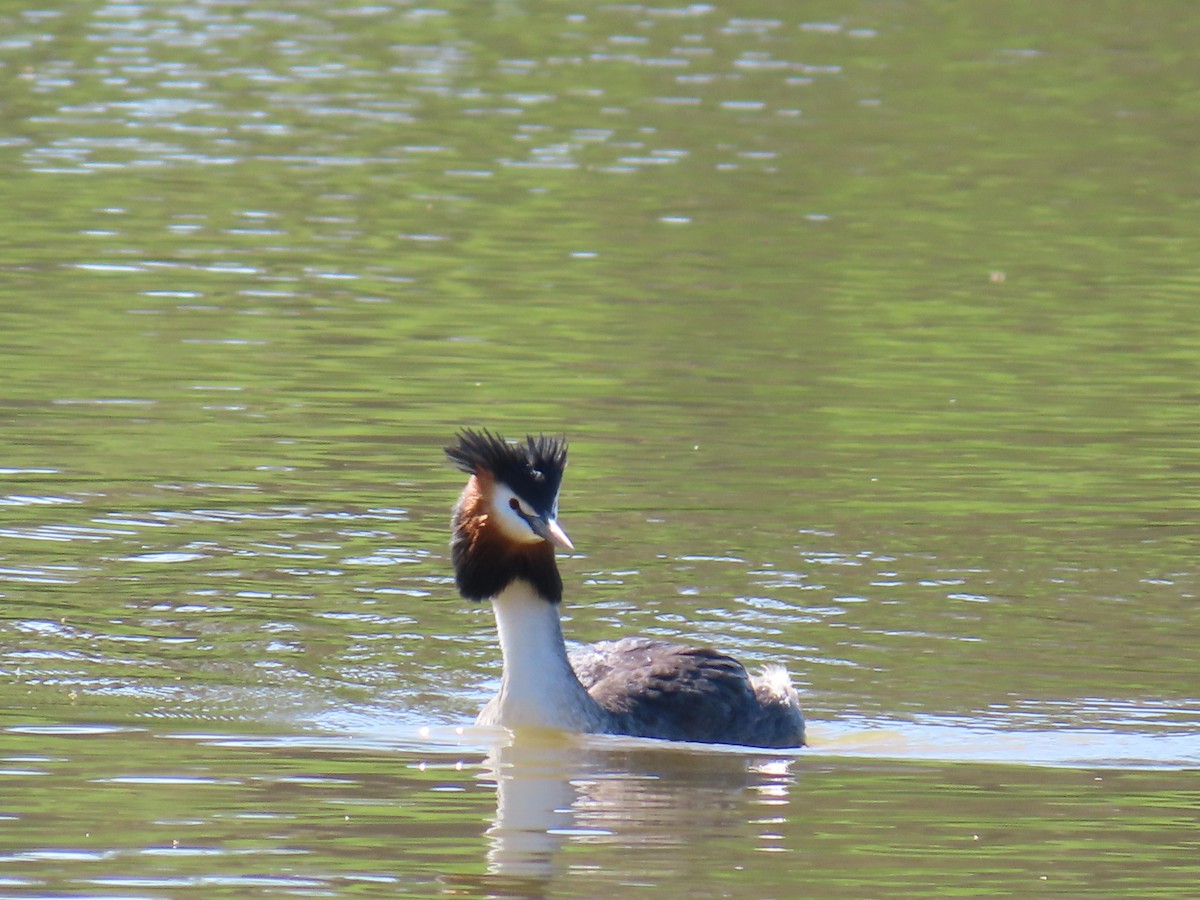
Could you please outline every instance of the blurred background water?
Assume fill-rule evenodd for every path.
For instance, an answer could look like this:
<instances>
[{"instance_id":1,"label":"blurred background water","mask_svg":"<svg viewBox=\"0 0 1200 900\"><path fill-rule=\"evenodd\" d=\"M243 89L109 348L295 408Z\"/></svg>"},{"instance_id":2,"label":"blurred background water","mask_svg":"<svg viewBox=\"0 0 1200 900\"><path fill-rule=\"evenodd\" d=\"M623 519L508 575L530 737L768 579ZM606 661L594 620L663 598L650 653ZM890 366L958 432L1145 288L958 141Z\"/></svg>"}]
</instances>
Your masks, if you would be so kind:
<instances>
[{"instance_id":1,"label":"blurred background water","mask_svg":"<svg viewBox=\"0 0 1200 900\"><path fill-rule=\"evenodd\" d=\"M1190 896L1200 876L1197 513L1200 509L1197 122L1200 23L1183 4L725 2L709 4L213 2L0 7L0 717L0 894L18 896L594 896L604 893L754 897L980 893ZM440 449L462 425L566 434L573 446L560 515L580 552L562 560L571 639L638 633L711 643L752 662L783 661L801 688L814 746L796 755L675 747L603 738L514 747L469 724L500 673L489 611L459 601L449 576L447 518L460 484Z\"/></svg>"}]
</instances>

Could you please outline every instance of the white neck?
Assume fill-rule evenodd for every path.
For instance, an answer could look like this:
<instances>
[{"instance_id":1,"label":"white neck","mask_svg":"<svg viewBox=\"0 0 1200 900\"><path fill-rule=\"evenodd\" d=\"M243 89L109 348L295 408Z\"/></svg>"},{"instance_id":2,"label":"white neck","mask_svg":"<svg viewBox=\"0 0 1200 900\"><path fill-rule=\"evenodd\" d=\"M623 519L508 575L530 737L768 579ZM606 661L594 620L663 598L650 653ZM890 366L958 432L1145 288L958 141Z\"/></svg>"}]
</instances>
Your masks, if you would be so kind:
<instances>
[{"instance_id":1,"label":"white neck","mask_svg":"<svg viewBox=\"0 0 1200 900\"><path fill-rule=\"evenodd\" d=\"M538 727L580 731L593 731L599 728L603 713L579 682L568 660L557 607L540 596L528 582L518 580L512 582L492 600L503 658L503 676L499 694L488 703L477 720L479 724L513 727Z\"/></svg>"}]
</instances>

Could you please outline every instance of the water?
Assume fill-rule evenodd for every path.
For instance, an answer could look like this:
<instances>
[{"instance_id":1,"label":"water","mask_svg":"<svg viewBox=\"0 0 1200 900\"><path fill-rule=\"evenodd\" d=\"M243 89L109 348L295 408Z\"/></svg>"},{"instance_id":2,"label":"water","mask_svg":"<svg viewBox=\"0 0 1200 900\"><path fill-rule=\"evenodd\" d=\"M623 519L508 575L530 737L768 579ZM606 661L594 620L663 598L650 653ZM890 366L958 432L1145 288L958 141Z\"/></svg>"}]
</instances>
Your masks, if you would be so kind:
<instances>
[{"instance_id":1,"label":"water","mask_svg":"<svg viewBox=\"0 0 1200 900\"><path fill-rule=\"evenodd\" d=\"M1195 25L1173 5L1062 9L1030 4L837 5L370 4L87 4L1 12L0 348L5 364L0 414L0 896L664 896L864 896L949 893L1190 897L1196 886L1200 704L1196 689L1197 347L1193 101ZM458 426L484 424L506 433L564 431L573 443L560 517L580 552L562 560L572 639L639 633L716 644L751 662L785 662L801 686L813 747L793 754L657 745L609 738L516 742L468 724L499 676L490 613L455 598L446 550L448 509L461 484L439 451Z\"/></svg>"}]
</instances>

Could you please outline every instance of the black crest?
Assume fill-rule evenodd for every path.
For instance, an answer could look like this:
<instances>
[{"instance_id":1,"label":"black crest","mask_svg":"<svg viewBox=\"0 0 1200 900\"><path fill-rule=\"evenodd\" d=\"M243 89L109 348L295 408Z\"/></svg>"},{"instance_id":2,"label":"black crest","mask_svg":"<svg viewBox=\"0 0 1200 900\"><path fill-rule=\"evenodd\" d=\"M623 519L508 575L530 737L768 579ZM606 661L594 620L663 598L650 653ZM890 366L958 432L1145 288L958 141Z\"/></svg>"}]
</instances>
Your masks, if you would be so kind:
<instances>
[{"instance_id":1,"label":"black crest","mask_svg":"<svg viewBox=\"0 0 1200 900\"><path fill-rule=\"evenodd\" d=\"M495 480L506 485L541 514L550 513L557 497L567 460L567 446L564 439L542 435L526 437L524 442L511 443L485 429L477 431L465 429L458 434L458 443L445 448L446 455L455 466L466 473L473 474L480 469L490 473Z\"/></svg>"}]
</instances>

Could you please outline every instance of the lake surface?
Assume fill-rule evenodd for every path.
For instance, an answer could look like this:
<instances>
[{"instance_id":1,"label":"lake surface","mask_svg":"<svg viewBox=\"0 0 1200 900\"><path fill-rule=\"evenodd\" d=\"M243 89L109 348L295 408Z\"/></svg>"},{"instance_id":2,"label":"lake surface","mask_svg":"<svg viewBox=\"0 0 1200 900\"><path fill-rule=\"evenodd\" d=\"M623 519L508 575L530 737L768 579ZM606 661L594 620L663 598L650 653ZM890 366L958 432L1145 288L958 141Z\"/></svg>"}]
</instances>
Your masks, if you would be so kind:
<instances>
[{"instance_id":1,"label":"lake surface","mask_svg":"<svg viewBox=\"0 0 1200 900\"><path fill-rule=\"evenodd\" d=\"M1200 196L1195 189L1199 20L1182 4L721 3L687 4L265 2L63 4L0 11L0 359L0 896L139 897L380 896L1194 896L1200 879L1200 455ZM784 662L801 689L812 747L789 754L599 737L516 738L469 724L500 676L491 614L456 597L447 550L449 508L462 484L440 451L460 426L566 434L572 445L560 519L580 551L562 559L569 638L595 641L633 632L716 645L752 663Z\"/></svg>"}]
</instances>

